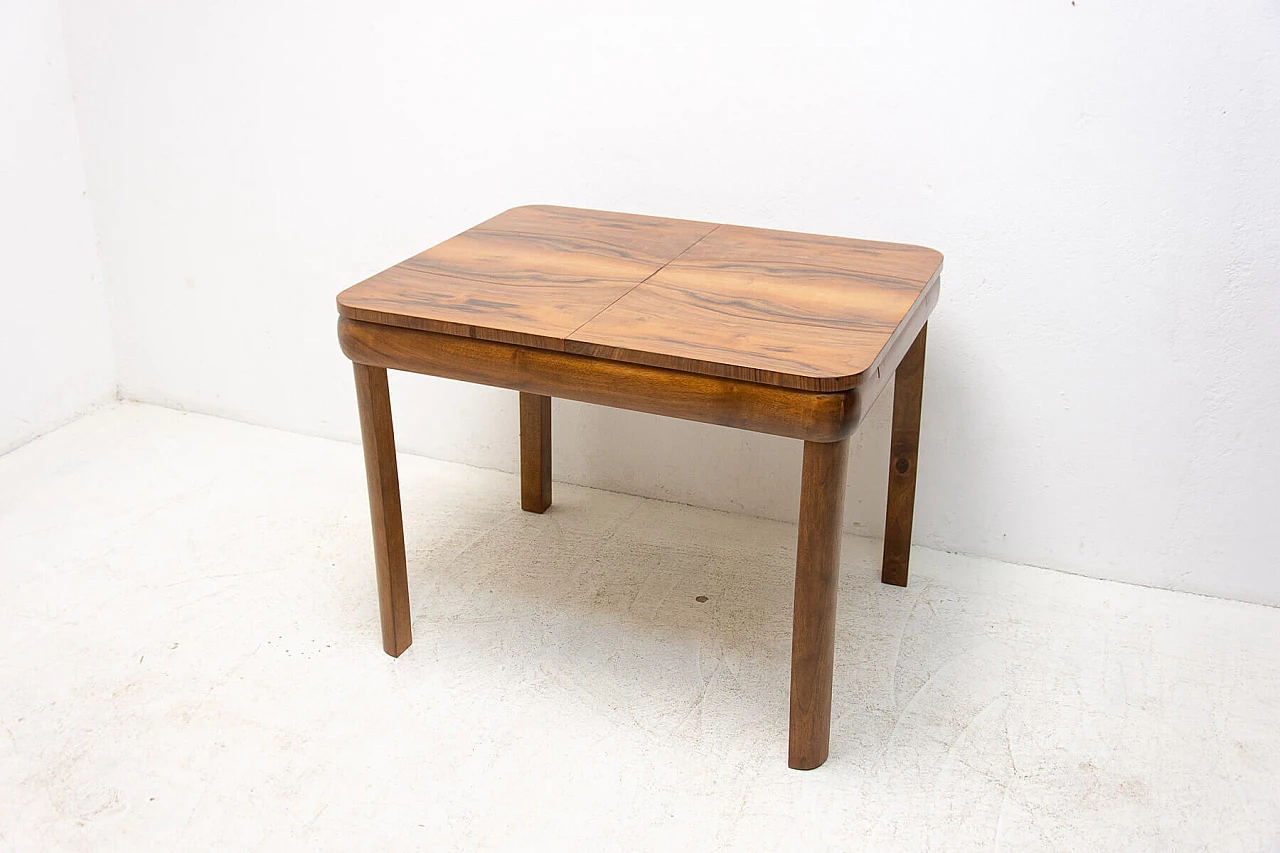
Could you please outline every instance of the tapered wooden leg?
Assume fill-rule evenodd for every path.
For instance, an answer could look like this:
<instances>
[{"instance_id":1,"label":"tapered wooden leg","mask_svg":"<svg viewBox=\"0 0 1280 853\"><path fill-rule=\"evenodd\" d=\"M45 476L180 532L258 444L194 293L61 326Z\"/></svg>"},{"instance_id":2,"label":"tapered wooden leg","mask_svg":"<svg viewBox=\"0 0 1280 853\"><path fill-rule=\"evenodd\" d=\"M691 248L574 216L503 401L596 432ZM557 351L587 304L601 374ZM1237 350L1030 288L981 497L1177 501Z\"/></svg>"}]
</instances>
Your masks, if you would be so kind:
<instances>
[{"instance_id":1,"label":"tapered wooden leg","mask_svg":"<svg viewBox=\"0 0 1280 853\"><path fill-rule=\"evenodd\" d=\"M789 767L810 770L821 765L828 757L830 728L837 592L844 498L849 440L832 443L805 442L804 447L794 603L790 707Z\"/></svg>"},{"instance_id":2,"label":"tapered wooden leg","mask_svg":"<svg viewBox=\"0 0 1280 853\"><path fill-rule=\"evenodd\" d=\"M896 370L885 533L882 572L882 583L907 586L916 484L916 477L927 325L926 323Z\"/></svg>"},{"instance_id":3,"label":"tapered wooden leg","mask_svg":"<svg viewBox=\"0 0 1280 853\"><path fill-rule=\"evenodd\" d=\"M412 643L403 524L387 374L386 369L353 363L365 460L373 534L383 645L387 654L398 657Z\"/></svg>"},{"instance_id":4,"label":"tapered wooden leg","mask_svg":"<svg viewBox=\"0 0 1280 853\"><path fill-rule=\"evenodd\" d=\"M523 510L541 514L551 505L552 497L551 397L532 393L520 392L521 505Z\"/></svg>"}]
</instances>

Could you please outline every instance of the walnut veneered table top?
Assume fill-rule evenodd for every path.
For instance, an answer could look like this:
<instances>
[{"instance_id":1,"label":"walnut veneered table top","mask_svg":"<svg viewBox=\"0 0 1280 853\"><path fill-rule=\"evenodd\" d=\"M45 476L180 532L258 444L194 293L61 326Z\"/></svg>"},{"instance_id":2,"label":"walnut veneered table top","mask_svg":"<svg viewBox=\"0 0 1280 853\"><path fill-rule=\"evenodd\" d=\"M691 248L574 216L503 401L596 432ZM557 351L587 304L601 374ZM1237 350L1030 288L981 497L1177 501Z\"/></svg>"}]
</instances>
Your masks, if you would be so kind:
<instances>
[{"instance_id":1,"label":"walnut veneered table top","mask_svg":"<svg viewBox=\"0 0 1280 853\"><path fill-rule=\"evenodd\" d=\"M903 337L910 343L936 301L942 255L923 247L550 206L515 207L339 294L339 314L354 319L813 391L840 391L856 387L878 370L889 344Z\"/></svg>"},{"instance_id":2,"label":"walnut veneered table top","mask_svg":"<svg viewBox=\"0 0 1280 853\"><path fill-rule=\"evenodd\" d=\"M353 364L367 477L384 651L398 657L412 642L406 551L387 371L399 369L518 391L522 510L540 514L552 506L552 397L796 438L804 440L794 593L788 765L809 770L825 762L829 750L841 534L850 436L892 376L894 387L882 582L903 587L908 579L928 316L937 298L942 255L921 247L548 206L512 209L339 294L338 342Z\"/></svg>"}]
</instances>

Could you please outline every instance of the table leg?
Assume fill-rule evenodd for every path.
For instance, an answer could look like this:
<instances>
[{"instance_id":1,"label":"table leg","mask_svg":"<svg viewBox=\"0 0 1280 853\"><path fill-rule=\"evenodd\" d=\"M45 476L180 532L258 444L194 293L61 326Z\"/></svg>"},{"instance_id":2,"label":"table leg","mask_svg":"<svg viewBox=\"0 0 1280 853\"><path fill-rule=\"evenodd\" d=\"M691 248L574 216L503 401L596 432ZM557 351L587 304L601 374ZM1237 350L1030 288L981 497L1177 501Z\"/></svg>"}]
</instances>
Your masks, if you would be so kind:
<instances>
[{"instance_id":1,"label":"table leg","mask_svg":"<svg viewBox=\"0 0 1280 853\"><path fill-rule=\"evenodd\" d=\"M836 611L843 510L849 440L831 443L805 442L804 447L794 603L790 708L789 767L797 769L815 769L827 759L829 745Z\"/></svg>"},{"instance_id":2,"label":"table leg","mask_svg":"<svg viewBox=\"0 0 1280 853\"><path fill-rule=\"evenodd\" d=\"M896 370L885 534L881 582L899 586L907 586L913 520L927 323L921 330Z\"/></svg>"},{"instance_id":3,"label":"table leg","mask_svg":"<svg viewBox=\"0 0 1280 853\"><path fill-rule=\"evenodd\" d=\"M383 645L387 654L398 657L412 643L404 535L387 373L385 368L353 363L365 460L373 534Z\"/></svg>"},{"instance_id":4,"label":"table leg","mask_svg":"<svg viewBox=\"0 0 1280 853\"><path fill-rule=\"evenodd\" d=\"M541 514L550 506L552 498L551 401L549 396L520 392L521 505L523 510Z\"/></svg>"}]
</instances>

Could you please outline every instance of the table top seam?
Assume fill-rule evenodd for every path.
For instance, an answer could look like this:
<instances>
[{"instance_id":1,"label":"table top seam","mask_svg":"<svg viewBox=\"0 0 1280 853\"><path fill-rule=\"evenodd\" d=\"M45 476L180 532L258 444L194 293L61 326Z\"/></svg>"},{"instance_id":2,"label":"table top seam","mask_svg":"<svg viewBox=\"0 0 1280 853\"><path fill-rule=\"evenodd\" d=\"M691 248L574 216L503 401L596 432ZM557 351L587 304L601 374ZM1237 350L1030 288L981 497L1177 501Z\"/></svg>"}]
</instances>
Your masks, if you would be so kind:
<instances>
[{"instance_id":1,"label":"table top seam","mask_svg":"<svg viewBox=\"0 0 1280 853\"><path fill-rule=\"evenodd\" d=\"M647 282L720 228L722 224L715 224L711 229L688 246L674 257L664 263L639 282L629 288L590 317L579 326L564 336L563 340L567 342L579 331L637 288Z\"/></svg>"}]
</instances>

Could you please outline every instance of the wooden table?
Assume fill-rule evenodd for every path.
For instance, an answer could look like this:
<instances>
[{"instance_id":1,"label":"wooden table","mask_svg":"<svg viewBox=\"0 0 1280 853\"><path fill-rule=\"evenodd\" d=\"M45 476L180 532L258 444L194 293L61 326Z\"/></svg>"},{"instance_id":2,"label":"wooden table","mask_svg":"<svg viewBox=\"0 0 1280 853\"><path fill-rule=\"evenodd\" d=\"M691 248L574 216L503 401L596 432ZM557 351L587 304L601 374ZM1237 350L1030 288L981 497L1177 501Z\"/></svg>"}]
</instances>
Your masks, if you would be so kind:
<instances>
[{"instance_id":1,"label":"wooden table","mask_svg":"<svg viewBox=\"0 0 1280 853\"><path fill-rule=\"evenodd\" d=\"M551 397L558 397L797 438L804 441L792 642L789 765L803 770L820 766L828 756L838 570L849 437L896 371L882 581L906 585L912 522L927 318L937 299L942 258L938 251L912 246L561 207L529 206L507 211L339 294L338 336L343 352L353 361L369 489L384 650L398 657L411 643L405 548L387 376L388 367L519 390L520 394L521 502L524 510L541 514L551 503Z\"/></svg>"}]
</instances>

